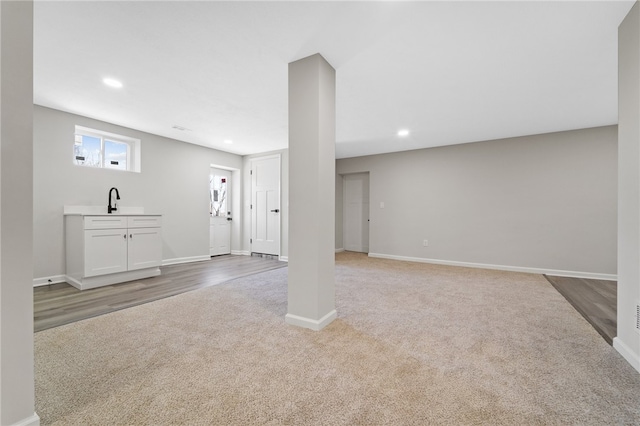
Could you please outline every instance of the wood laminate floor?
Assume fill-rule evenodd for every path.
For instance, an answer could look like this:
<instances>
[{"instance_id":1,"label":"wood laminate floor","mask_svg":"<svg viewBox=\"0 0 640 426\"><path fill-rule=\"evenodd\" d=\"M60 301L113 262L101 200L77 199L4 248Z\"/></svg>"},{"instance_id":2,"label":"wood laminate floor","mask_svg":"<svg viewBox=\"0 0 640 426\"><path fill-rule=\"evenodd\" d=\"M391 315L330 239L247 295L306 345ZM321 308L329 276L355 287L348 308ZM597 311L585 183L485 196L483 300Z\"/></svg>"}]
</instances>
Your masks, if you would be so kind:
<instances>
[{"instance_id":1,"label":"wood laminate floor","mask_svg":"<svg viewBox=\"0 0 640 426\"><path fill-rule=\"evenodd\" d=\"M611 281L550 276L544 275L547 279L558 292L564 296L567 300L596 330L611 345L614 337L617 335L617 281Z\"/></svg>"},{"instance_id":2,"label":"wood laminate floor","mask_svg":"<svg viewBox=\"0 0 640 426\"><path fill-rule=\"evenodd\" d=\"M66 283L53 284L34 288L34 331L39 331L146 303L200 288L223 283L234 279L287 266L286 262L255 256L246 256L226 255L214 257L207 261L161 267L162 274L160 276L81 291Z\"/></svg>"}]
</instances>

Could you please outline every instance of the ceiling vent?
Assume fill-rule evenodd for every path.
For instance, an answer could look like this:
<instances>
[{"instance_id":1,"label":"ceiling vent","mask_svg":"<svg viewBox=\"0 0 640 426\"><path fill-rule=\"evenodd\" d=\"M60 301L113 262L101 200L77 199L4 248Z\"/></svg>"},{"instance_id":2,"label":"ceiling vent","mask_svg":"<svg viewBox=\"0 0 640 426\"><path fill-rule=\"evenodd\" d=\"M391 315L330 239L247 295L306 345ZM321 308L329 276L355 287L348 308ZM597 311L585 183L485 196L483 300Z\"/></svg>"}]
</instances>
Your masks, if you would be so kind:
<instances>
[{"instance_id":1,"label":"ceiling vent","mask_svg":"<svg viewBox=\"0 0 640 426\"><path fill-rule=\"evenodd\" d=\"M635 308L635 328L638 333L640 333L640 302L637 302Z\"/></svg>"},{"instance_id":2,"label":"ceiling vent","mask_svg":"<svg viewBox=\"0 0 640 426\"><path fill-rule=\"evenodd\" d=\"M180 131L189 131L191 130L187 128L182 126L177 125L173 125L172 128Z\"/></svg>"}]
</instances>

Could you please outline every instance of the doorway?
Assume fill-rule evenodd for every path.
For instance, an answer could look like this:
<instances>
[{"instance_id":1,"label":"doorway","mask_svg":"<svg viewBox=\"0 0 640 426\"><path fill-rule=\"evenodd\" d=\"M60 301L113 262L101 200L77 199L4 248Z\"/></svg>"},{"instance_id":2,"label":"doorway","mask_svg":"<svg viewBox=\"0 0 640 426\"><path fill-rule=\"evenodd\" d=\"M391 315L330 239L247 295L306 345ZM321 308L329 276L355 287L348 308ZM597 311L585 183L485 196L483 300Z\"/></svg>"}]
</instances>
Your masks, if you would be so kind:
<instances>
[{"instance_id":1,"label":"doorway","mask_svg":"<svg viewBox=\"0 0 640 426\"><path fill-rule=\"evenodd\" d=\"M369 253L369 173L363 173L349 174L343 176L343 241L345 250L365 253Z\"/></svg>"},{"instance_id":2,"label":"doorway","mask_svg":"<svg viewBox=\"0 0 640 426\"><path fill-rule=\"evenodd\" d=\"M256 253L279 256L280 252L280 213L281 209L280 202L280 155L251 159L251 252Z\"/></svg>"},{"instance_id":3,"label":"doorway","mask_svg":"<svg viewBox=\"0 0 640 426\"><path fill-rule=\"evenodd\" d=\"M210 219L210 256L217 256L231 253L231 213L230 208L231 204L230 199L230 178L231 172L226 170L211 168L209 177Z\"/></svg>"}]
</instances>

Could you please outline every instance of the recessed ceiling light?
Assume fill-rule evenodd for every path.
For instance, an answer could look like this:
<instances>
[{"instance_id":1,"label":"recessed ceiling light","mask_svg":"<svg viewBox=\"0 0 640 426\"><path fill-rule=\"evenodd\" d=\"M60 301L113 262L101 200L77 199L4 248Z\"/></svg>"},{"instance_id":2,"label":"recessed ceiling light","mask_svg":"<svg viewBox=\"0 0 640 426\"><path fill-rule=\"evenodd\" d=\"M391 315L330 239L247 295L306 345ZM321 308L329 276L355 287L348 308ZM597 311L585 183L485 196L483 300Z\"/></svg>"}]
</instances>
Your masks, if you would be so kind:
<instances>
[{"instance_id":1,"label":"recessed ceiling light","mask_svg":"<svg viewBox=\"0 0 640 426\"><path fill-rule=\"evenodd\" d=\"M401 137L405 137L409 135L409 130L405 129L402 129L397 132L397 135Z\"/></svg>"},{"instance_id":2,"label":"recessed ceiling light","mask_svg":"<svg viewBox=\"0 0 640 426\"><path fill-rule=\"evenodd\" d=\"M118 88L124 87L123 86L123 85L120 81L110 78L104 78L103 81L103 83L111 87Z\"/></svg>"},{"instance_id":3,"label":"recessed ceiling light","mask_svg":"<svg viewBox=\"0 0 640 426\"><path fill-rule=\"evenodd\" d=\"M231 140L224 140L224 143L227 144L233 144L233 141Z\"/></svg>"}]
</instances>

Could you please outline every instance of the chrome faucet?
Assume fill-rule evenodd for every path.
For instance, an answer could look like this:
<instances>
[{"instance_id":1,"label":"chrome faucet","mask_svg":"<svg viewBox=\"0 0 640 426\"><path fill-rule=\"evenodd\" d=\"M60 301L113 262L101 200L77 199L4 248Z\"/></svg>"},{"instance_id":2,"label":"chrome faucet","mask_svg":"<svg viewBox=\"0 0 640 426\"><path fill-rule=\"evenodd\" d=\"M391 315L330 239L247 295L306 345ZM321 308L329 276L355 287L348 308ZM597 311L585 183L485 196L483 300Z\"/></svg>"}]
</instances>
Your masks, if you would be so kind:
<instances>
[{"instance_id":1,"label":"chrome faucet","mask_svg":"<svg viewBox=\"0 0 640 426\"><path fill-rule=\"evenodd\" d=\"M112 208L112 193L115 189L116 195L116 200L120 199L119 193L117 188L113 187L109 190L109 196L108 213L110 214L115 211L117 211L117 200L114 204Z\"/></svg>"}]
</instances>

